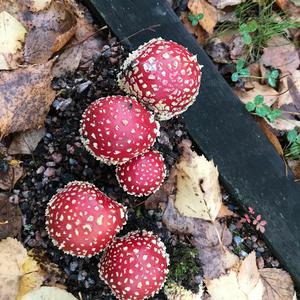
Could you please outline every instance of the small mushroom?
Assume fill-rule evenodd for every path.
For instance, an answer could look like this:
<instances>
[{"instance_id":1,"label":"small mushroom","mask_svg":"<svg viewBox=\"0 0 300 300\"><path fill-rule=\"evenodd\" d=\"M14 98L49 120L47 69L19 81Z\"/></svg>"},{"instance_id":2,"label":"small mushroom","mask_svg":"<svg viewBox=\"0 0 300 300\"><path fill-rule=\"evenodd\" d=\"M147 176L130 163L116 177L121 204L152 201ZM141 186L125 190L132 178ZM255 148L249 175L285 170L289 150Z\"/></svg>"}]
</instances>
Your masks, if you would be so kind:
<instances>
[{"instance_id":1,"label":"small mushroom","mask_svg":"<svg viewBox=\"0 0 300 300\"><path fill-rule=\"evenodd\" d=\"M168 271L169 258L165 246L158 237L147 231L136 231L130 233L124 237L118 238L107 248L102 257L99 265L100 271L100 276L112 290L118 299L123 300L141 300L153 296L163 287Z\"/></svg>"},{"instance_id":2,"label":"small mushroom","mask_svg":"<svg viewBox=\"0 0 300 300\"><path fill-rule=\"evenodd\" d=\"M108 197L103 193L93 184L86 182L75 181L68 184L60 191L52 197L47 206L46 215L46 228L50 237L55 245L62 249L65 253L81 257L94 255L100 252L107 246L126 223L126 211L125 207Z\"/></svg>"},{"instance_id":3,"label":"small mushroom","mask_svg":"<svg viewBox=\"0 0 300 300\"><path fill-rule=\"evenodd\" d=\"M116 170L116 176L121 187L129 194L137 196L146 196L158 190L162 184L165 178L166 174L166 167L164 163L164 159L162 155L157 151L148 151L146 153L136 157L123 164L119 165Z\"/></svg>"},{"instance_id":4,"label":"small mushroom","mask_svg":"<svg viewBox=\"0 0 300 300\"><path fill-rule=\"evenodd\" d=\"M121 89L139 99L150 109L155 112L159 120L167 120L183 112L195 101L199 91L201 75L201 67L198 63L196 55L191 54L186 48L172 41L167 41L160 38L153 39L141 46L127 58L121 68L121 72L118 75L118 82Z\"/></svg>"},{"instance_id":5,"label":"small mushroom","mask_svg":"<svg viewBox=\"0 0 300 300\"><path fill-rule=\"evenodd\" d=\"M154 120L154 116L141 105L134 97L124 96L107 96L109 97L99 99L93 102L85 111L82 117L80 130L82 141L89 152L97 159L109 164L114 164L123 163L147 151L154 143L159 133L159 123Z\"/></svg>"}]
</instances>

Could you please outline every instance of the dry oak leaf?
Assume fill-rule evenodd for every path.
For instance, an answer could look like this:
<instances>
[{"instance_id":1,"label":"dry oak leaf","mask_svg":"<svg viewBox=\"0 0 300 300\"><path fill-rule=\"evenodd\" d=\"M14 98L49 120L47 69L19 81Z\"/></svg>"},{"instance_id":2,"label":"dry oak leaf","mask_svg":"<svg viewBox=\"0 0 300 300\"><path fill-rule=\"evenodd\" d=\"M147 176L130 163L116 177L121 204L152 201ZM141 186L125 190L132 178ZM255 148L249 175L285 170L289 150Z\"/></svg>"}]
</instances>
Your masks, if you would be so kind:
<instances>
[{"instance_id":1,"label":"dry oak leaf","mask_svg":"<svg viewBox=\"0 0 300 300\"><path fill-rule=\"evenodd\" d=\"M256 256L254 250L242 261L238 270L231 269L228 274L222 276L216 279L210 280L205 281L208 291L211 296L211 300L263 300L264 287L262 283L256 263Z\"/></svg>"},{"instance_id":2,"label":"dry oak leaf","mask_svg":"<svg viewBox=\"0 0 300 300\"><path fill-rule=\"evenodd\" d=\"M55 93L51 87L51 79L52 81L51 69L53 62L51 60L45 64L30 66L26 68L19 69L12 72L5 71L0 73L0 141L3 136L15 132L43 126L46 115L55 97Z\"/></svg>"},{"instance_id":3,"label":"dry oak leaf","mask_svg":"<svg viewBox=\"0 0 300 300\"><path fill-rule=\"evenodd\" d=\"M11 204L8 199L8 195L5 193L0 193L0 240L4 239L8 237L20 237L21 235L22 221L22 213L19 206L17 205Z\"/></svg>"},{"instance_id":4,"label":"dry oak leaf","mask_svg":"<svg viewBox=\"0 0 300 300\"><path fill-rule=\"evenodd\" d=\"M21 298L21 300L71 300L77 300L72 294L62 289L55 287L49 287L43 286L28 293Z\"/></svg>"},{"instance_id":5,"label":"dry oak leaf","mask_svg":"<svg viewBox=\"0 0 300 300\"><path fill-rule=\"evenodd\" d=\"M273 105L277 100L279 96L278 97L278 92L269 86L267 85L263 85L256 81L251 81L253 88L249 90L245 91L236 88L234 90L236 94L244 104L254 100L255 96L260 95L264 96L264 103L268 105L269 106Z\"/></svg>"},{"instance_id":6,"label":"dry oak leaf","mask_svg":"<svg viewBox=\"0 0 300 300\"><path fill-rule=\"evenodd\" d=\"M218 177L219 174L217 169L214 165L213 161L208 161L203 155L199 156L189 148L184 149L185 152L175 167L176 169L177 186L175 206L182 215L195 218L200 218L206 220L213 221L216 219L222 203L222 197Z\"/></svg>"},{"instance_id":7,"label":"dry oak leaf","mask_svg":"<svg viewBox=\"0 0 300 300\"><path fill-rule=\"evenodd\" d=\"M203 14L205 16L198 22L201 26L208 34L212 34L216 25L218 21L218 16L217 9L204 0L189 0L188 5L188 7L192 14L195 15Z\"/></svg>"},{"instance_id":8,"label":"dry oak leaf","mask_svg":"<svg viewBox=\"0 0 300 300\"><path fill-rule=\"evenodd\" d=\"M15 18L6 11L2 11L0 14L0 69L5 70L16 68L18 64L17 62L20 57L20 53L17 51L22 48L22 44L24 41L25 35L27 31L21 23Z\"/></svg>"},{"instance_id":9,"label":"dry oak leaf","mask_svg":"<svg viewBox=\"0 0 300 300\"><path fill-rule=\"evenodd\" d=\"M232 6L237 5L243 2L245 2L245 0L208 0L212 5L219 9L222 9L228 6Z\"/></svg>"},{"instance_id":10,"label":"dry oak leaf","mask_svg":"<svg viewBox=\"0 0 300 300\"><path fill-rule=\"evenodd\" d=\"M44 137L45 133L45 128L43 127L39 129L32 129L21 132L16 134L13 139L8 149L8 154L12 155L21 154L29 154L31 155L36 148L41 139Z\"/></svg>"},{"instance_id":11,"label":"dry oak leaf","mask_svg":"<svg viewBox=\"0 0 300 300\"><path fill-rule=\"evenodd\" d=\"M267 66L277 69L280 69L284 75L294 73L297 69L299 67L300 63L299 55L295 46L295 45L286 39L279 36L280 37L276 36L268 42L268 47L264 48L263 53L260 59L260 63L262 67Z\"/></svg>"},{"instance_id":12,"label":"dry oak leaf","mask_svg":"<svg viewBox=\"0 0 300 300\"><path fill-rule=\"evenodd\" d=\"M38 64L47 62L50 57L56 52L60 50L72 37L76 31L76 18L70 7L61 2L53 1L47 10L35 13L29 12L27 17L30 19L30 30L26 36L24 50L24 61L31 64Z\"/></svg>"},{"instance_id":13,"label":"dry oak leaf","mask_svg":"<svg viewBox=\"0 0 300 300\"><path fill-rule=\"evenodd\" d=\"M20 242L15 239L11 238L7 238L7 239L0 241L0 300L16 300L17 295L19 287L20 279L23 275L22 266L26 259L27 254L26 250Z\"/></svg>"}]
</instances>

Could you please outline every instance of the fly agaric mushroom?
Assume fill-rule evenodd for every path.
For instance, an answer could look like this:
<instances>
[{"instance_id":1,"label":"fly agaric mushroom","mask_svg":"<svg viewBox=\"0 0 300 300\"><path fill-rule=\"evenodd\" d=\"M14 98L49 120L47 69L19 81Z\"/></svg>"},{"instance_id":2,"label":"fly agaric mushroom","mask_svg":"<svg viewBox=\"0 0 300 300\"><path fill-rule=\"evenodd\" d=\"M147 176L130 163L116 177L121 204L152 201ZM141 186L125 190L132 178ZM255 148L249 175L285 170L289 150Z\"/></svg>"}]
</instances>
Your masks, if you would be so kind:
<instances>
[{"instance_id":1,"label":"fly agaric mushroom","mask_svg":"<svg viewBox=\"0 0 300 300\"><path fill-rule=\"evenodd\" d=\"M153 115L142 106L134 97L124 96L107 96L109 97L99 99L93 102L85 111L82 117L80 131L82 140L85 146L95 158L109 164L116 164L126 162L134 157L147 151L154 143L159 133L159 123L155 121Z\"/></svg>"},{"instance_id":2,"label":"fly agaric mushroom","mask_svg":"<svg viewBox=\"0 0 300 300\"><path fill-rule=\"evenodd\" d=\"M86 182L75 181L66 185L62 190L52 197L47 207L46 214L46 229L54 244L56 245L66 253L81 257L94 255L102 251L122 228L126 221L126 211L125 207L108 197L103 193L93 184Z\"/></svg>"},{"instance_id":3,"label":"fly agaric mushroom","mask_svg":"<svg viewBox=\"0 0 300 300\"><path fill-rule=\"evenodd\" d=\"M147 107L155 112L159 120L167 120L185 111L196 99L200 87L201 71L201 67L197 61L196 55L191 54L186 48L172 41L167 41L160 38L153 39L141 46L126 59L121 68L121 72L118 75L118 81L120 88L129 94L133 95L140 99Z\"/></svg>"},{"instance_id":4,"label":"fly agaric mushroom","mask_svg":"<svg viewBox=\"0 0 300 300\"><path fill-rule=\"evenodd\" d=\"M166 169L163 156L159 152L155 151L148 151L146 153L136 157L123 164L119 165L116 170L116 176L121 187L129 194L137 196L146 196L158 190L162 184L165 178L166 174Z\"/></svg>"},{"instance_id":5,"label":"fly agaric mushroom","mask_svg":"<svg viewBox=\"0 0 300 300\"><path fill-rule=\"evenodd\" d=\"M112 290L118 299L123 300L140 300L152 296L156 293L163 287L168 271L169 258L165 246L158 237L154 236L151 232L144 231L140 232L131 232L126 236L116 239L106 250L100 261L99 267L100 271L100 276Z\"/></svg>"}]
</instances>

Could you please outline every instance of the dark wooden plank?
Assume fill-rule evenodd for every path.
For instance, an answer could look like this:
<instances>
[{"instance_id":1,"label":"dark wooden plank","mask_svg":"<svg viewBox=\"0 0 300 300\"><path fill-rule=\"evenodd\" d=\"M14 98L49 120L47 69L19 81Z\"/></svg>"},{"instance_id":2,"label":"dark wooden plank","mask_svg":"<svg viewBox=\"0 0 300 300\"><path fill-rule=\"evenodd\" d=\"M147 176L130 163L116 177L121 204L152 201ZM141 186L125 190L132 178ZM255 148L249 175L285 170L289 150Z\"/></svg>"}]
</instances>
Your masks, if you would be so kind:
<instances>
[{"instance_id":1,"label":"dark wooden plank","mask_svg":"<svg viewBox=\"0 0 300 300\"><path fill-rule=\"evenodd\" d=\"M165 0L85 0L87 4L99 19L104 19L116 35L132 49L136 49L139 45L154 37L161 37L179 42L188 48L192 52L197 54L199 62L204 65L203 72L202 85L197 101L184 115L185 122L192 137L207 157L213 158L219 169L223 182L230 193L246 208L250 206L260 213L268 223L264 237L280 261L287 269L294 278L296 284L300 289L300 219L298 215L300 211L300 184L294 182L294 177L290 174L285 177L285 168L282 160L242 104L222 77L206 54L191 35L187 32L176 15ZM155 31L147 30L128 39L134 33L157 24L161 25Z\"/></svg>"}]
</instances>

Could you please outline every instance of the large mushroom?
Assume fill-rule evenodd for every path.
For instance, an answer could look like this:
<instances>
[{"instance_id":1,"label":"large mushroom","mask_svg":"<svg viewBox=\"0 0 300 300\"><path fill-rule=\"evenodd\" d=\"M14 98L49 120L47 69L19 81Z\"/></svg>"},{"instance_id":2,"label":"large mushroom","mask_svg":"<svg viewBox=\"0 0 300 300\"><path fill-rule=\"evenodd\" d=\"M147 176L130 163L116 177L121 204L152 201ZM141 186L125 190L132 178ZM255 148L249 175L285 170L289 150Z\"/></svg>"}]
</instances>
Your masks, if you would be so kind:
<instances>
[{"instance_id":1,"label":"large mushroom","mask_svg":"<svg viewBox=\"0 0 300 300\"><path fill-rule=\"evenodd\" d=\"M106 250L100 261L99 267L100 271L100 276L112 290L118 299L123 300L141 300L152 296L156 293L163 287L168 271L169 258L164 245L158 237L154 236L151 232L143 231L141 232L137 231L129 233L126 237L117 238Z\"/></svg>"},{"instance_id":2,"label":"large mushroom","mask_svg":"<svg viewBox=\"0 0 300 300\"><path fill-rule=\"evenodd\" d=\"M116 175L119 183L124 190L129 194L137 196L146 196L158 190L162 184L165 178L166 174L166 167L164 163L164 159L162 155L157 151L148 151L146 153L136 157L123 164L119 165L116 170Z\"/></svg>"},{"instance_id":3,"label":"large mushroom","mask_svg":"<svg viewBox=\"0 0 300 300\"><path fill-rule=\"evenodd\" d=\"M155 121L153 115L142 106L134 97L124 96L107 96L109 97L99 99L93 102L85 111L82 117L80 133L85 146L95 158L109 164L114 164L123 163L147 151L154 143L159 133L159 123Z\"/></svg>"},{"instance_id":4,"label":"large mushroom","mask_svg":"<svg viewBox=\"0 0 300 300\"><path fill-rule=\"evenodd\" d=\"M102 251L112 240L121 229L126 222L126 209L120 204L108 197L103 193L93 184L86 182L75 181L66 185L62 190L52 197L47 206L46 215L46 229L54 244L56 245L66 253L81 257L94 255Z\"/></svg>"},{"instance_id":5,"label":"large mushroom","mask_svg":"<svg viewBox=\"0 0 300 300\"><path fill-rule=\"evenodd\" d=\"M196 56L192 54L184 47L172 41L167 41L160 38L153 39L141 46L127 58L121 68L121 72L118 75L119 87L129 94L133 95L140 99L146 106L155 112L160 120L167 120L185 111L195 100L199 90L201 75L201 67L198 63Z\"/></svg>"}]
</instances>

